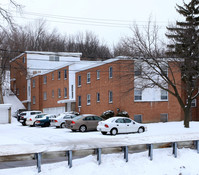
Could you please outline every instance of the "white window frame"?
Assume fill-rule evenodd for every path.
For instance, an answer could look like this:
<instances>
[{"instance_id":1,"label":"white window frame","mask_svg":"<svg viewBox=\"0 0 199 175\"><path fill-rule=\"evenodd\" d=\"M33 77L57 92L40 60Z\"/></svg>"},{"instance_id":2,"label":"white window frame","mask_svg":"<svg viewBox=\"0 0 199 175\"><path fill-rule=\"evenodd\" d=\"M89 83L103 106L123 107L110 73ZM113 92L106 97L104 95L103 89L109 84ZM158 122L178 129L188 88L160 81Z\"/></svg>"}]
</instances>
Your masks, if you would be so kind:
<instances>
[{"instance_id":1,"label":"white window frame","mask_svg":"<svg viewBox=\"0 0 199 175\"><path fill-rule=\"evenodd\" d=\"M89 71L87 74L87 83L91 83L91 76Z\"/></svg>"},{"instance_id":2,"label":"white window frame","mask_svg":"<svg viewBox=\"0 0 199 175\"><path fill-rule=\"evenodd\" d=\"M67 79L67 69L64 69L64 79Z\"/></svg>"},{"instance_id":3,"label":"white window frame","mask_svg":"<svg viewBox=\"0 0 199 175\"><path fill-rule=\"evenodd\" d=\"M61 90L62 89L58 88L58 98L61 98Z\"/></svg>"},{"instance_id":4,"label":"white window frame","mask_svg":"<svg viewBox=\"0 0 199 175\"><path fill-rule=\"evenodd\" d=\"M100 70L97 70L97 80L101 79L100 78Z\"/></svg>"},{"instance_id":5,"label":"white window frame","mask_svg":"<svg viewBox=\"0 0 199 175\"><path fill-rule=\"evenodd\" d=\"M162 101L167 101L168 99L168 92L165 90L161 89L161 97L160 97Z\"/></svg>"},{"instance_id":6,"label":"white window frame","mask_svg":"<svg viewBox=\"0 0 199 175\"><path fill-rule=\"evenodd\" d=\"M54 73L52 73L52 80L54 80Z\"/></svg>"},{"instance_id":7,"label":"white window frame","mask_svg":"<svg viewBox=\"0 0 199 175\"><path fill-rule=\"evenodd\" d=\"M101 93L97 92L97 102L100 102L100 94Z\"/></svg>"},{"instance_id":8,"label":"white window frame","mask_svg":"<svg viewBox=\"0 0 199 175\"><path fill-rule=\"evenodd\" d=\"M47 100L47 92L44 92L43 95L43 100Z\"/></svg>"},{"instance_id":9,"label":"white window frame","mask_svg":"<svg viewBox=\"0 0 199 175\"><path fill-rule=\"evenodd\" d=\"M113 103L113 92L111 91L109 91L109 103Z\"/></svg>"},{"instance_id":10,"label":"white window frame","mask_svg":"<svg viewBox=\"0 0 199 175\"><path fill-rule=\"evenodd\" d=\"M52 98L54 98L54 90L52 90Z\"/></svg>"},{"instance_id":11,"label":"white window frame","mask_svg":"<svg viewBox=\"0 0 199 175\"><path fill-rule=\"evenodd\" d=\"M64 91L64 98L67 98L67 88L65 86Z\"/></svg>"},{"instance_id":12,"label":"white window frame","mask_svg":"<svg viewBox=\"0 0 199 175\"><path fill-rule=\"evenodd\" d=\"M109 78L113 78L113 67L111 65L109 68Z\"/></svg>"},{"instance_id":13,"label":"white window frame","mask_svg":"<svg viewBox=\"0 0 199 175\"><path fill-rule=\"evenodd\" d=\"M46 74L43 78L43 84L47 84L47 77Z\"/></svg>"},{"instance_id":14,"label":"white window frame","mask_svg":"<svg viewBox=\"0 0 199 175\"><path fill-rule=\"evenodd\" d=\"M33 79L32 83L32 87L35 88L35 79Z\"/></svg>"},{"instance_id":15,"label":"white window frame","mask_svg":"<svg viewBox=\"0 0 199 175\"><path fill-rule=\"evenodd\" d=\"M191 106L192 107L197 107L197 100L195 98L193 101L192 99Z\"/></svg>"},{"instance_id":16,"label":"white window frame","mask_svg":"<svg viewBox=\"0 0 199 175\"><path fill-rule=\"evenodd\" d=\"M81 87L81 75L78 75L78 87Z\"/></svg>"},{"instance_id":17,"label":"white window frame","mask_svg":"<svg viewBox=\"0 0 199 175\"><path fill-rule=\"evenodd\" d=\"M36 104L36 98L37 97L33 96L33 104Z\"/></svg>"},{"instance_id":18,"label":"white window frame","mask_svg":"<svg viewBox=\"0 0 199 175\"><path fill-rule=\"evenodd\" d=\"M71 97L73 100L74 96L74 87L75 86L71 85Z\"/></svg>"},{"instance_id":19,"label":"white window frame","mask_svg":"<svg viewBox=\"0 0 199 175\"><path fill-rule=\"evenodd\" d=\"M78 107L81 107L81 96L78 96Z\"/></svg>"},{"instance_id":20,"label":"white window frame","mask_svg":"<svg viewBox=\"0 0 199 175\"><path fill-rule=\"evenodd\" d=\"M142 101L142 90L138 89L135 89L134 92L134 101Z\"/></svg>"},{"instance_id":21,"label":"white window frame","mask_svg":"<svg viewBox=\"0 0 199 175\"><path fill-rule=\"evenodd\" d=\"M91 103L91 95L89 94L87 94L87 105L90 105Z\"/></svg>"},{"instance_id":22,"label":"white window frame","mask_svg":"<svg viewBox=\"0 0 199 175\"><path fill-rule=\"evenodd\" d=\"M58 80L62 79L61 78L61 71L58 71Z\"/></svg>"}]
</instances>

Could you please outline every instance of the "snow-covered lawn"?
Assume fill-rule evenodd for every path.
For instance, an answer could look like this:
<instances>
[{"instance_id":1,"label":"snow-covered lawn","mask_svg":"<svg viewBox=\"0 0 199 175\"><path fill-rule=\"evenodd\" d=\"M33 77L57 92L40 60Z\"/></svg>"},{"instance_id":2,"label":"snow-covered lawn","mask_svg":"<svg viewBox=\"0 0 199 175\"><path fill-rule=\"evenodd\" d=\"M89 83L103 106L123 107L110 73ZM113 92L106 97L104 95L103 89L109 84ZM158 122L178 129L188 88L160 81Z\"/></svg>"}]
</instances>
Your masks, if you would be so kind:
<instances>
[{"instance_id":1,"label":"snow-covered lawn","mask_svg":"<svg viewBox=\"0 0 199 175\"><path fill-rule=\"evenodd\" d=\"M100 146L104 146L124 144L129 144L136 142L146 142L147 140L154 141L160 141L168 139L182 139L199 137L199 122L191 122L189 129L184 128L182 122L155 123L147 124L148 131L140 134L136 133L132 134L122 134L114 136L107 135L105 136L98 132L89 132L85 133L73 132L67 129L57 129L52 127L46 128L23 126L14 119L12 124L4 124L0 125L0 153L14 153L18 152L20 147L24 149L30 149L37 145L42 145L45 151L53 150L59 145L63 145L64 147L68 147L72 145L72 148L77 148L80 144L82 149L90 146L88 145ZM84 158L73 160L73 166L70 170L65 162L42 165L42 170L41 175L62 174L76 175L80 174L111 175L111 174L118 175L124 174L125 175L131 174L144 175L179 175L180 173L183 175L194 175L199 174L199 168L198 164L199 160L199 155L196 150L186 149L178 149L178 157L174 158L172 154L171 148L163 149L154 149L154 158L151 162L148 157L148 152L129 154L129 162L127 163L124 161L122 153L118 154L114 154L102 155L102 163L99 167L95 156L88 156ZM0 174L4 175L20 173L22 175L28 174L30 175L38 173L35 165L32 167L8 169L0 170Z\"/></svg>"}]
</instances>

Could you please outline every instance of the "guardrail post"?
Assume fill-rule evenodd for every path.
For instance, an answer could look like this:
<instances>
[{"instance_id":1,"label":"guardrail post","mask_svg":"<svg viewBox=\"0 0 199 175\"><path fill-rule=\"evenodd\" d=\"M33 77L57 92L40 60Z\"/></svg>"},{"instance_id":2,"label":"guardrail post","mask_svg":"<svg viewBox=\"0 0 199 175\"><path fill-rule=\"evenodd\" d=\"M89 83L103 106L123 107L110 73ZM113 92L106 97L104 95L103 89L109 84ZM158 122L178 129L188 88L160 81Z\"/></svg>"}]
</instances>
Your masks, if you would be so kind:
<instances>
[{"instance_id":1,"label":"guardrail post","mask_svg":"<svg viewBox=\"0 0 199 175\"><path fill-rule=\"evenodd\" d=\"M151 144L149 144L147 145L149 150L148 155L149 158L150 156L150 160L153 160L153 145Z\"/></svg>"},{"instance_id":2,"label":"guardrail post","mask_svg":"<svg viewBox=\"0 0 199 175\"><path fill-rule=\"evenodd\" d=\"M72 150L68 150L70 151L67 151L68 163L69 168L73 167L72 166Z\"/></svg>"},{"instance_id":3,"label":"guardrail post","mask_svg":"<svg viewBox=\"0 0 199 175\"><path fill-rule=\"evenodd\" d=\"M124 160L125 158L127 163L128 161L128 146L124 146L123 148L124 152Z\"/></svg>"},{"instance_id":4,"label":"guardrail post","mask_svg":"<svg viewBox=\"0 0 199 175\"><path fill-rule=\"evenodd\" d=\"M35 153L35 157L37 161L37 165L38 173L42 172L41 171L41 163L42 153Z\"/></svg>"},{"instance_id":5,"label":"guardrail post","mask_svg":"<svg viewBox=\"0 0 199 175\"><path fill-rule=\"evenodd\" d=\"M97 157L98 165L102 164L101 163L101 148L97 148Z\"/></svg>"},{"instance_id":6,"label":"guardrail post","mask_svg":"<svg viewBox=\"0 0 199 175\"><path fill-rule=\"evenodd\" d=\"M177 144L178 143L174 142L172 144L174 157L176 158L177 156Z\"/></svg>"},{"instance_id":7,"label":"guardrail post","mask_svg":"<svg viewBox=\"0 0 199 175\"><path fill-rule=\"evenodd\" d=\"M195 141L195 142L197 153L199 153L199 140Z\"/></svg>"}]
</instances>

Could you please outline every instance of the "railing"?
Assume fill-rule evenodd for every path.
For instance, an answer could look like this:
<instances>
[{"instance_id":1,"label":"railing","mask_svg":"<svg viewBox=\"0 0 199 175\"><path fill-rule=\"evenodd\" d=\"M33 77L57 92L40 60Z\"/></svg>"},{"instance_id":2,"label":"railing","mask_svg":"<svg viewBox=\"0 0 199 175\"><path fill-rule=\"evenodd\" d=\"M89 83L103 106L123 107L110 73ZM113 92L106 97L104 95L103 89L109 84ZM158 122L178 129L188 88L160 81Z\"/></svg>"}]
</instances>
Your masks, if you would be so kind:
<instances>
[{"instance_id":1,"label":"railing","mask_svg":"<svg viewBox=\"0 0 199 175\"><path fill-rule=\"evenodd\" d=\"M6 154L7 156L19 155L23 153L24 154L35 154L35 158L37 162L37 165L38 173L41 172L41 167L42 153L47 152L49 152L46 150L42 152L41 149L42 145L35 145L36 150L38 146L38 152L31 151L31 152L23 151L20 153L12 153ZM134 145L132 146L139 145L140 144L129 144L126 146L122 145L120 146L118 145L113 147L122 147L122 151L124 152L124 158L127 163L128 161L128 147ZM154 144L157 144L157 142L153 143L148 143L146 144L148 151L148 156L151 161L153 160L153 154ZM91 148L94 149L97 155L97 160L99 166L101 164L101 160L102 148L104 147L99 148L94 146ZM70 169L72 166L72 149L68 150L66 150L66 154L68 161L68 165ZM172 153L176 159L177 155L177 144L179 141L179 140L177 141L171 142L172 144ZM199 152L199 140L192 140L188 139L190 140L180 140L182 141L194 141L194 144L198 154ZM60 146L62 147L56 149L56 151L62 151L64 150L64 146ZM4 153L0 151L0 156L5 156L5 154L6 153ZM74 150L84 150L86 149L74 148ZM107 148L107 146L106 146L103 148ZM164 143L166 143L165 141Z\"/></svg>"}]
</instances>

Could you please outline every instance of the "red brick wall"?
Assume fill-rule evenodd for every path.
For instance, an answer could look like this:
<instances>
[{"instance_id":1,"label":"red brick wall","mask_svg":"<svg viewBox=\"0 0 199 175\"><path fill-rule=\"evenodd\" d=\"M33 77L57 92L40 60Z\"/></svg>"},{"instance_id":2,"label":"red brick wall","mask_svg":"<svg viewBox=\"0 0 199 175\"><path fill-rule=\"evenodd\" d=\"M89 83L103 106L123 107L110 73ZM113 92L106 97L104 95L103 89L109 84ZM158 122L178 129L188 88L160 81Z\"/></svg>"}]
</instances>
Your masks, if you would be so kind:
<instances>
[{"instance_id":1,"label":"red brick wall","mask_svg":"<svg viewBox=\"0 0 199 175\"><path fill-rule=\"evenodd\" d=\"M16 84L16 89L19 89L19 95L16 96L22 101L25 100L27 100L27 82L26 78L27 72L27 56L28 55L24 54L23 55L12 62L10 64L10 78L13 79L15 78L16 79L15 81L11 81L11 89L14 93L14 87ZM25 57L25 63L23 63L23 57ZM27 107L26 103L25 105L24 103L25 107Z\"/></svg>"},{"instance_id":2,"label":"red brick wall","mask_svg":"<svg viewBox=\"0 0 199 175\"><path fill-rule=\"evenodd\" d=\"M37 86L35 88L31 88L32 90L32 100L34 95L35 97L36 95L36 103L34 106L32 103L32 108L35 109L39 108L39 110L43 110L43 108L60 107L65 106L65 104L58 104L57 101L67 99L69 98L69 81L68 66L57 70L53 71L46 74L34 77L32 80L32 82L34 78ZM67 89L67 98L64 97L64 90L65 86ZM65 80L64 76L64 72L65 68L67 71L67 77ZM61 96L59 99L58 95L58 91L59 87L61 90ZM47 82L48 83L44 84L44 76L48 77L47 78ZM44 100L44 92L48 93L47 94L47 98L48 99ZM58 73L60 70L61 76L59 80L58 78ZM52 90L54 90L54 97L52 97ZM54 80L52 80L52 74L54 74Z\"/></svg>"},{"instance_id":3,"label":"red brick wall","mask_svg":"<svg viewBox=\"0 0 199 175\"><path fill-rule=\"evenodd\" d=\"M81 113L93 113L99 115L101 115L104 111L109 110L113 110L117 114L117 107L121 110L127 111L133 119L135 114L142 114L143 122L150 122L154 121L155 122L160 121L160 114L164 113L168 113L168 117L169 121L180 120L182 119L182 112L180 107L175 97L169 94L169 102L134 102L134 96L133 85L134 87L133 68L134 66L133 61L125 60L119 60L121 61L114 62L100 66L76 73L76 86L77 88L76 93L77 105L76 109L78 112L78 96L81 96ZM108 92L110 89L113 93L113 103L109 103L108 98ZM109 68L111 65L113 68L113 78L109 79ZM90 72L91 76L91 83L87 85L87 73ZM91 104L87 106L87 94L91 94ZM96 102L96 97L97 98L96 94L98 91L100 94L100 102ZM81 75L81 87L78 87L78 75ZM100 70L100 80L97 80L97 70ZM177 76L181 76L177 74Z\"/></svg>"}]
</instances>

